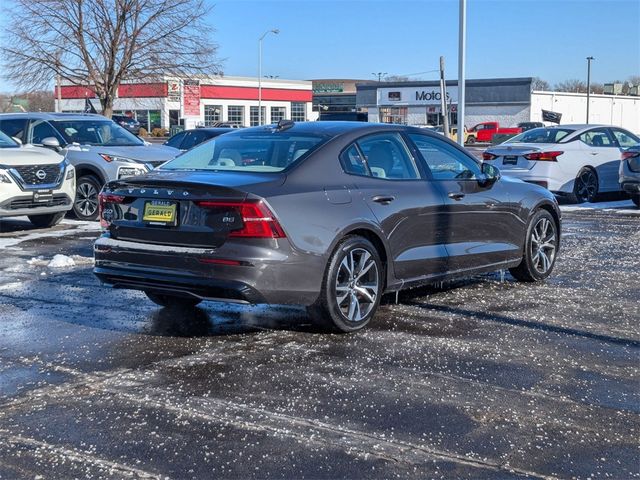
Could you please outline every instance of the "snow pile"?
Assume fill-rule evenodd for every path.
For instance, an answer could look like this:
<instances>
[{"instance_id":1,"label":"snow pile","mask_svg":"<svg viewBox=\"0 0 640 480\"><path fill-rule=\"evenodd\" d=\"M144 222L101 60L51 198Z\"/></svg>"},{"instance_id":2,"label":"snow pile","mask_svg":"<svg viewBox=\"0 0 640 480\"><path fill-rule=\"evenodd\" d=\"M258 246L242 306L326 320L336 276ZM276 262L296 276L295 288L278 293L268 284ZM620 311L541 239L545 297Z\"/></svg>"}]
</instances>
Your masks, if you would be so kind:
<instances>
[{"instance_id":1,"label":"snow pile","mask_svg":"<svg viewBox=\"0 0 640 480\"><path fill-rule=\"evenodd\" d=\"M631 200L623 200L621 201L615 201L591 203L584 203L576 205L561 205L560 207L561 211L568 212L595 210L600 210L604 212L616 213L630 215L640 215L640 211Z\"/></svg>"},{"instance_id":2,"label":"snow pile","mask_svg":"<svg viewBox=\"0 0 640 480\"><path fill-rule=\"evenodd\" d=\"M51 261L46 265L50 268L59 268L72 267L76 265L75 261L71 257L64 255L60 254L56 254Z\"/></svg>"}]
</instances>

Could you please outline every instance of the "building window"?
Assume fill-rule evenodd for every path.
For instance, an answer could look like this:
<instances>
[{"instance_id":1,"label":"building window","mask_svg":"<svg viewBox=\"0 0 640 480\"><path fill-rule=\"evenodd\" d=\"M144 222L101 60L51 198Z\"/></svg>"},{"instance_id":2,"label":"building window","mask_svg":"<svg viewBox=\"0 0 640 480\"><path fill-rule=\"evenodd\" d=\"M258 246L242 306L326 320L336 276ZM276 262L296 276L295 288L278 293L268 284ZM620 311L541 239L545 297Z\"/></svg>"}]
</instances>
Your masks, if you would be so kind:
<instances>
[{"instance_id":1,"label":"building window","mask_svg":"<svg viewBox=\"0 0 640 480\"><path fill-rule=\"evenodd\" d=\"M141 127L150 132L149 124L148 111L146 110L136 110L135 112L135 116L136 120L140 123Z\"/></svg>"},{"instance_id":2,"label":"building window","mask_svg":"<svg viewBox=\"0 0 640 480\"><path fill-rule=\"evenodd\" d=\"M291 102L291 121L306 121L306 104L301 102Z\"/></svg>"},{"instance_id":3,"label":"building window","mask_svg":"<svg viewBox=\"0 0 640 480\"><path fill-rule=\"evenodd\" d=\"M250 126L256 126L260 125L259 119L258 116L258 107L256 106L250 106ZM265 107L261 107L262 118L263 122L262 123L264 124L265 115L266 113L266 109Z\"/></svg>"},{"instance_id":4,"label":"building window","mask_svg":"<svg viewBox=\"0 0 640 480\"><path fill-rule=\"evenodd\" d=\"M228 112L227 121L235 125L244 126L244 106L228 106Z\"/></svg>"},{"instance_id":5,"label":"building window","mask_svg":"<svg viewBox=\"0 0 640 480\"><path fill-rule=\"evenodd\" d=\"M408 107L381 107L379 115L381 123L403 124L407 124Z\"/></svg>"},{"instance_id":6,"label":"building window","mask_svg":"<svg viewBox=\"0 0 640 480\"><path fill-rule=\"evenodd\" d=\"M204 118L205 126L212 126L216 123L222 121L222 106L218 105L204 105Z\"/></svg>"},{"instance_id":7,"label":"building window","mask_svg":"<svg viewBox=\"0 0 640 480\"><path fill-rule=\"evenodd\" d=\"M284 107L271 107L271 123L275 123L280 121L284 119L286 114L286 108Z\"/></svg>"}]
</instances>

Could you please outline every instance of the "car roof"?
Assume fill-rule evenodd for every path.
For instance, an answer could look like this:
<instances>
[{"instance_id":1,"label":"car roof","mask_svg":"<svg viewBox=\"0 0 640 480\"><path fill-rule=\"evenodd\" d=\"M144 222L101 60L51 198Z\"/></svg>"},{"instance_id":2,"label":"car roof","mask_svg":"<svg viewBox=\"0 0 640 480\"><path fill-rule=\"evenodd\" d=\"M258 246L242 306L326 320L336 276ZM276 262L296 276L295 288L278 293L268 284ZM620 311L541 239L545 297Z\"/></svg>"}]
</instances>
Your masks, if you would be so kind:
<instances>
[{"instance_id":1,"label":"car roof","mask_svg":"<svg viewBox=\"0 0 640 480\"><path fill-rule=\"evenodd\" d=\"M310 121L306 122L293 122L292 126L282 130L288 133L317 135L328 136L334 136L351 132L359 132L364 133L385 130L399 130L397 129L409 130L421 133L432 133L427 129L398 124L375 123L352 121ZM239 135L267 131L273 131L277 124L268 125L239 129L234 129L228 135Z\"/></svg>"},{"instance_id":2,"label":"car roof","mask_svg":"<svg viewBox=\"0 0 640 480\"><path fill-rule=\"evenodd\" d=\"M18 119L22 118L27 119L52 120L65 120L69 121L80 120L110 120L100 114L82 113L67 113L45 112L26 112L24 113L12 113L0 114L0 119Z\"/></svg>"}]
</instances>

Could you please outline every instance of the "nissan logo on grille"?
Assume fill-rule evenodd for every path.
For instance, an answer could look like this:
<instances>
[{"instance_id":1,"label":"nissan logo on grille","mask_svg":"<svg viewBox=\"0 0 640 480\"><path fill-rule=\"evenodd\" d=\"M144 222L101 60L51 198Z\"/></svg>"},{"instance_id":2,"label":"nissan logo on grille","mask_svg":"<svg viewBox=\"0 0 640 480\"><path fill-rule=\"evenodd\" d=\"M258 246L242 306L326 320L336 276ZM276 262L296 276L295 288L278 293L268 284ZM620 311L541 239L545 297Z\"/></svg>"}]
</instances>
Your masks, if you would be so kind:
<instances>
[{"instance_id":1,"label":"nissan logo on grille","mask_svg":"<svg viewBox=\"0 0 640 480\"><path fill-rule=\"evenodd\" d=\"M41 169L36 172L36 176L39 180L43 180L45 179L47 175L45 171Z\"/></svg>"}]
</instances>

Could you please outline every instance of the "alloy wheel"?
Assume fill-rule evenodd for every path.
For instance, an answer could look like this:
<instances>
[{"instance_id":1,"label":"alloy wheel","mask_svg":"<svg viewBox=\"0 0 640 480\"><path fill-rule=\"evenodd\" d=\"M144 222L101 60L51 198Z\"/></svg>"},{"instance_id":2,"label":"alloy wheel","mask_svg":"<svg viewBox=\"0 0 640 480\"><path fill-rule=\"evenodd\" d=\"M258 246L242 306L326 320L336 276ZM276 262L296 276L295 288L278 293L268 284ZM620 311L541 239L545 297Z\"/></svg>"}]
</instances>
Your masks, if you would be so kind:
<instances>
[{"instance_id":1,"label":"alloy wheel","mask_svg":"<svg viewBox=\"0 0 640 480\"><path fill-rule=\"evenodd\" d=\"M379 291L379 274L376 262L370 252L363 248L355 248L347 253L342 260L339 267L336 280L335 295L336 301L342 315L351 322L360 322L368 315L375 306Z\"/></svg>"},{"instance_id":2,"label":"alloy wheel","mask_svg":"<svg viewBox=\"0 0 640 480\"><path fill-rule=\"evenodd\" d=\"M547 218L542 218L535 224L531 234L531 244L530 248L531 262L535 270L540 274L546 274L552 266L555 258L557 238L555 225Z\"/></svg>"},{"instance_id":3,"label":"alloy wheel","mask_svg":"<svg viewBox=\"0 0 640 480\"><path fill-rule=\"evenodd\" d=\"M76 195L75 204L76 210L80 212L85 217L90 217L94 215L98 208L98 190L90 183L85 182L77 184Z\"/></svg>"},{"instance_id":4,"label":"alloy wheel","mask_svg":"<svg viewBox=\"0 0 640 480\"><path fill-rule=\"evenodd\" d=\"M598 190L597 178L594 172L590 169L585 169L580 173L576 179L576 196L580 202L590 202L594 200Z\"/></svg>"}]
</instances>

